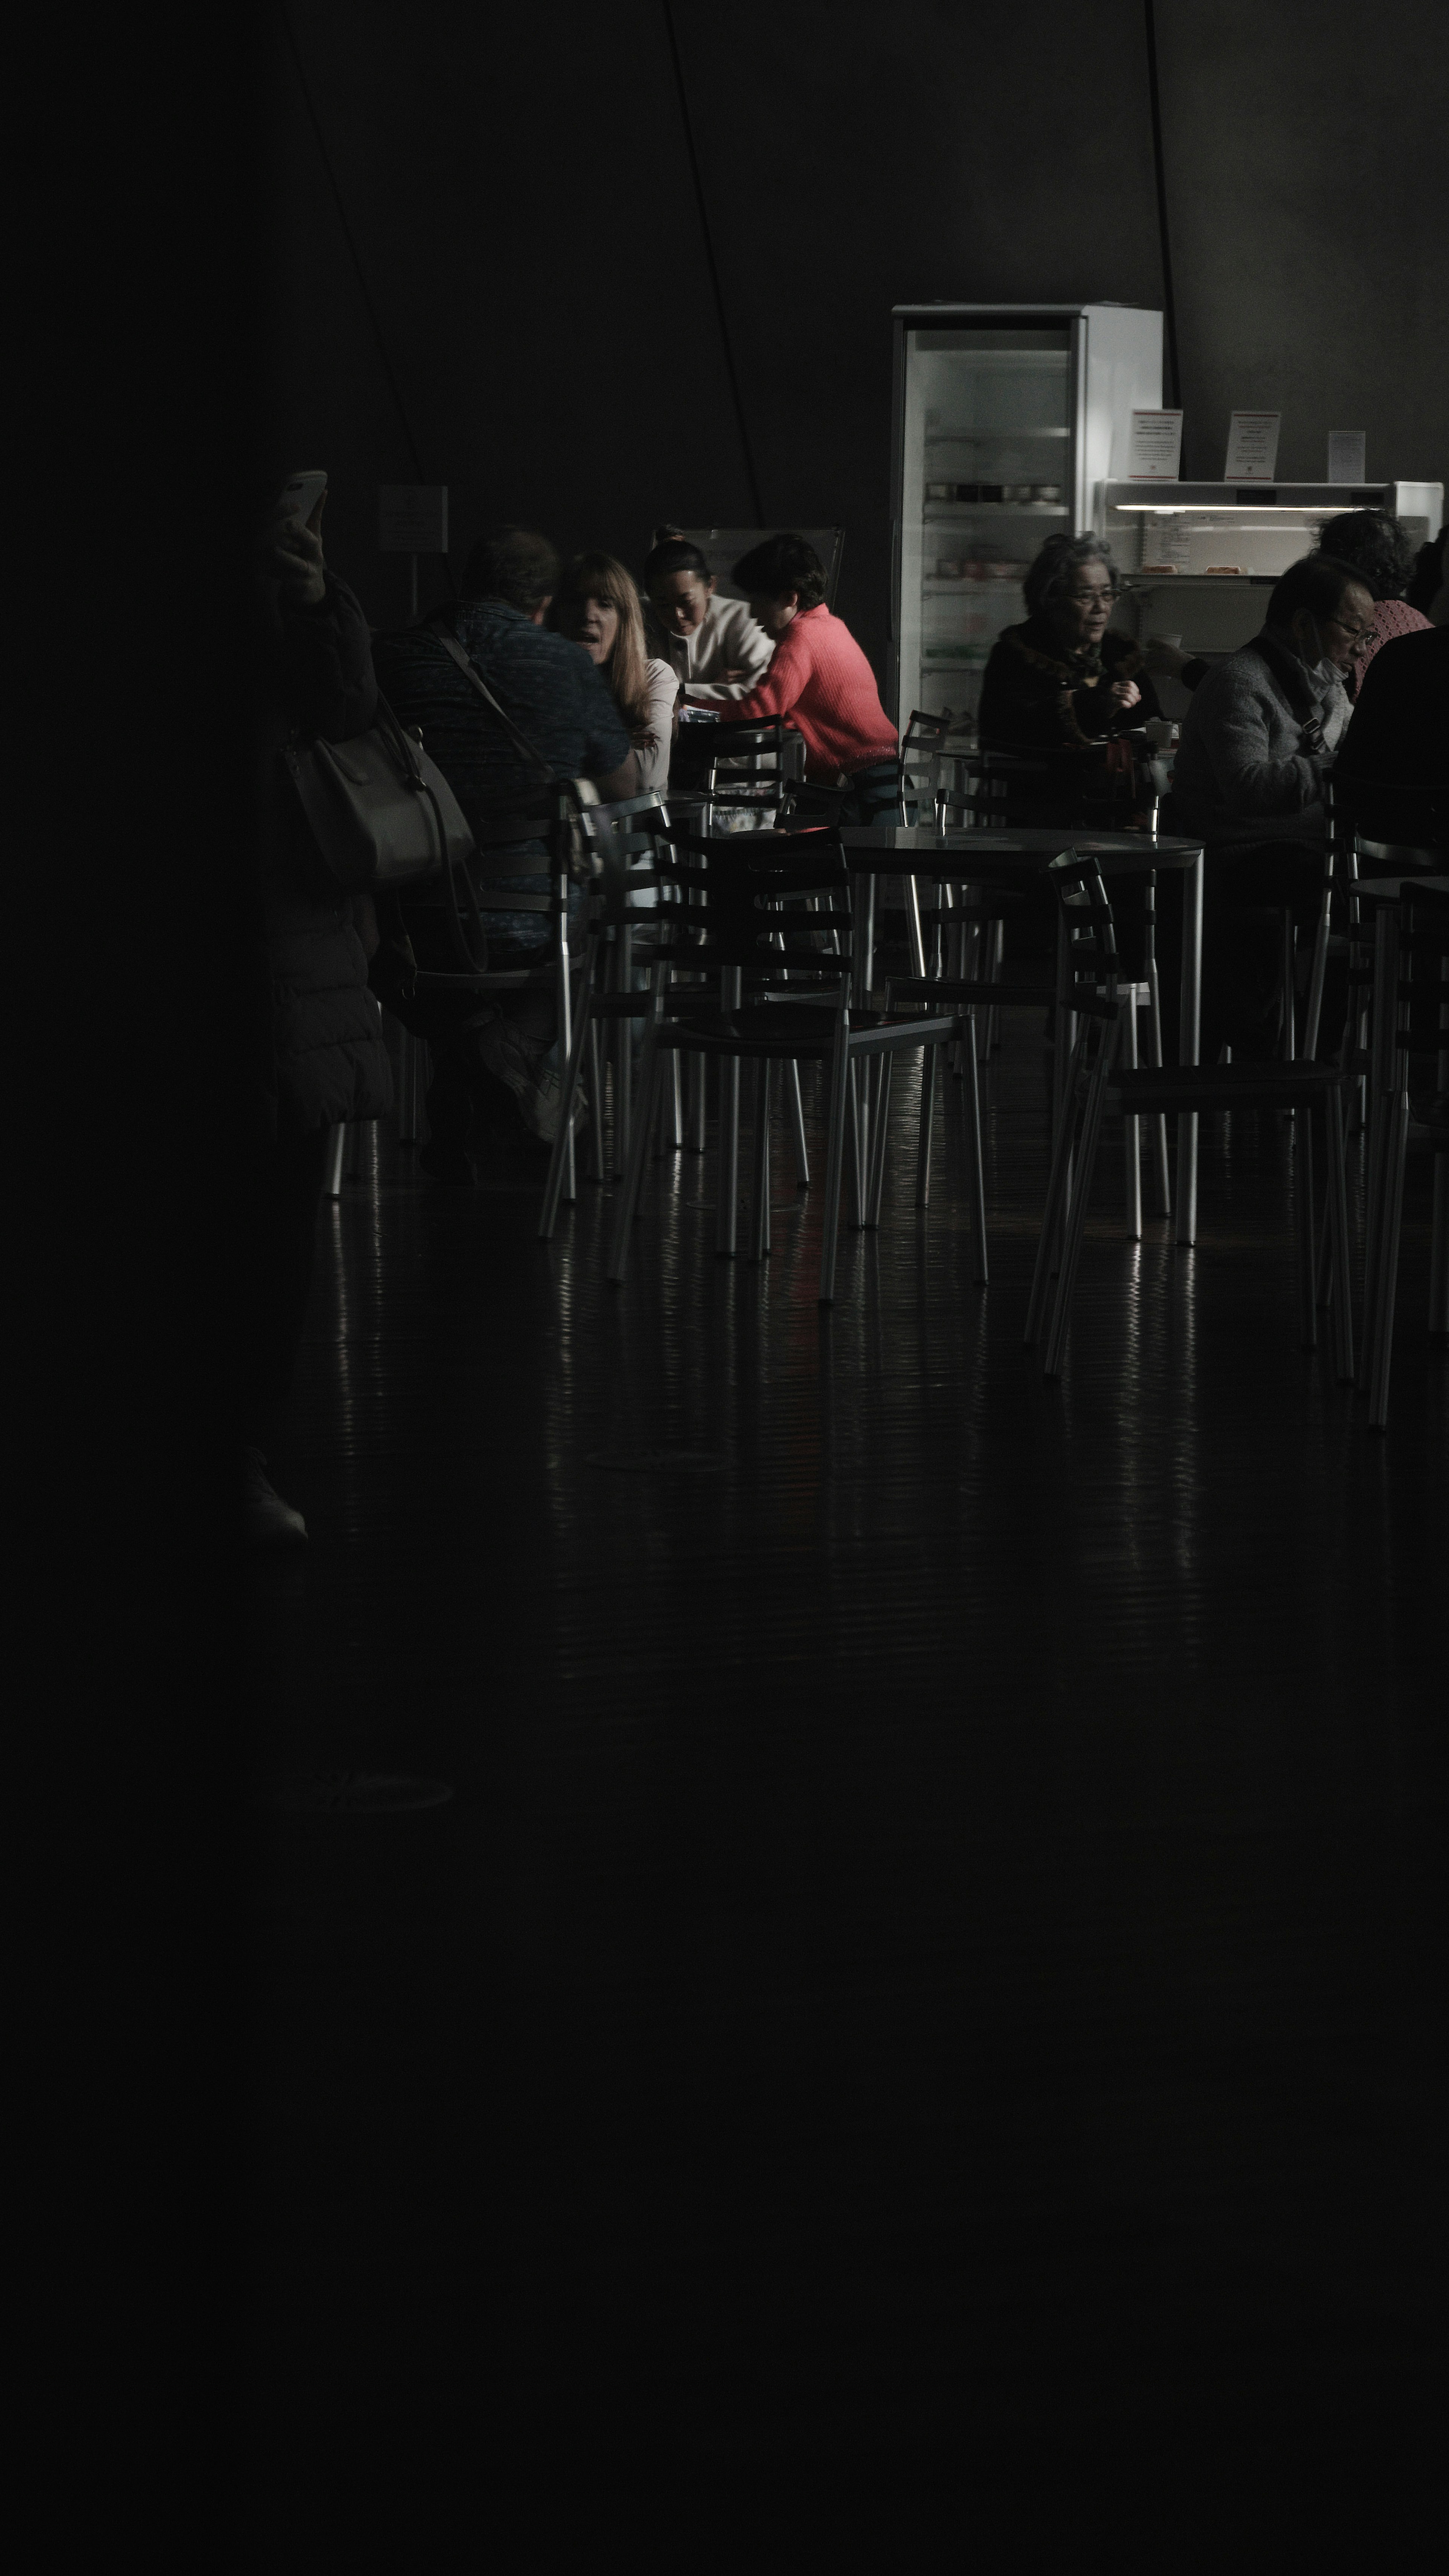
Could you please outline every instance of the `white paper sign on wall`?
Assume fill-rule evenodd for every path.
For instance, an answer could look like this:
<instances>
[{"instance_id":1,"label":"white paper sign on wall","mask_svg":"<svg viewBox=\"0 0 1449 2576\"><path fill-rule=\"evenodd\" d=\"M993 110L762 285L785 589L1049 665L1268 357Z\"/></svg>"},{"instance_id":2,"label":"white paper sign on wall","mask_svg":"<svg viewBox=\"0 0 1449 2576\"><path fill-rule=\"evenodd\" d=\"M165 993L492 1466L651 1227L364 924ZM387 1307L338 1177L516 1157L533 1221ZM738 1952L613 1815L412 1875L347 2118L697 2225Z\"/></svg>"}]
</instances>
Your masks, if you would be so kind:
<instances>
[{"instance_id":1,"label":"white paper sign on wall","mask_svg":"<svg viewBox=\"0 0 1449 2576\"><path fill-rule=\"evenodd\" d=\"M1274 479L1281 412L1243 411L1231 415L1224 480L1229 482L1270 481Z\"/></svg>"},{"instance_id":2,"label":"white paper sign on wall","mask_svg":"<svg viewBox=\"0 0 1449 2576\"><path fill-rule=\"evenodd\" d=\"M441 486L379 486L379 551L444 556L448 550L448 490Z\"/></svg>"},{"instance_id":3,"label":"white paper sign on wall","mask_svg":"<svg viewBox=\"0 0 1449 2576\"><path fill-rule=\"evenodd\" d=\"M1182 410L1158 410L1134 409L1132 413L1128 469L1128 479L1174 481L1179 478L1183 416Z\"/></svg>"},{"instance_id":4,"label":"white paper sign on wall","mask_svg":"<svg viewBox=\"0 0 1449 2576\"><path fill-rule=\"evenodd\" d=\"M1328 436L1327 478L1330 483L1363 483L1366 478L1366 432L1329 431Z\"/></svg>"}]
</instances>

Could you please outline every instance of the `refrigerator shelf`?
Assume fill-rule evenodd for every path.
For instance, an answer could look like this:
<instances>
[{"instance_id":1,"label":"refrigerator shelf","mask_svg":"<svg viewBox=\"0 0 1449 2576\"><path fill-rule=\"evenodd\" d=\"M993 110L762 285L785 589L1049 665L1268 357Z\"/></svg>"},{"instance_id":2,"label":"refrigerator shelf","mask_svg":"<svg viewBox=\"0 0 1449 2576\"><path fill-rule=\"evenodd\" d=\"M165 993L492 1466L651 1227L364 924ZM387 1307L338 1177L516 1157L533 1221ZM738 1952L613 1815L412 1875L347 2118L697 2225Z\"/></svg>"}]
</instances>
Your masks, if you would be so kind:
<instances>
[{"instance_id":1,"label":"refrigerator shelf","mask_svg":"<svg viewBox=\"0 0 1449 2576\"><path fill-rule=\"evenodd\" d=\"M958 523L963 519L978 517L1000 518L1031 517L1063 517L1071 515L1067 505L1056 503L960 503L932 502L924 505L922 524L928 525L947 520Z\"/></svg>"},{"instance_id":2,"label":"refrigerator shelf","mask_svg":"<svg viewBox=\"0 0 1449 2576\"><path fill-rule=\"evenodd\" d=\"M1067 440L1073 433L1068 425L1046 424L984 430L965 430L926 433L923 444L928 449L940 446L964 444L1002 446L1024 439L1046 439Z\"/></svg>"}]
</instances>

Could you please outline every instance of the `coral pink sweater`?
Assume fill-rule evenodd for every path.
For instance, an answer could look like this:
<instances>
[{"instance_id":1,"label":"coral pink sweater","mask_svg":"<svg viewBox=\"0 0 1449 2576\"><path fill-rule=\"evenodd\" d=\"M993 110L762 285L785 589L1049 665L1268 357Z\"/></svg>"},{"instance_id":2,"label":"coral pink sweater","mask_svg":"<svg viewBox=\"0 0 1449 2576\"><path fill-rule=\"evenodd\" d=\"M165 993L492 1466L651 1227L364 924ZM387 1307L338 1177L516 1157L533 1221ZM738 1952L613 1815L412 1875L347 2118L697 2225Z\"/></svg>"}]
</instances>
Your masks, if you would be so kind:
<instances>
[{"instance_id":1,"label":"coral pink sweater","mask_svg":"<svg viewBox=\"0 0 1449 2576\"><path fill-rule=\"evenodd\" d=\"M833 784L842 772L848 775L872 763L897 757L897 735L883 709L869 661L845 625L823 604L797 614L777 642L770 666L748 696L710 709L724 723L789 717L806 741L806 776Z\"/></svg>"}]
</instances>

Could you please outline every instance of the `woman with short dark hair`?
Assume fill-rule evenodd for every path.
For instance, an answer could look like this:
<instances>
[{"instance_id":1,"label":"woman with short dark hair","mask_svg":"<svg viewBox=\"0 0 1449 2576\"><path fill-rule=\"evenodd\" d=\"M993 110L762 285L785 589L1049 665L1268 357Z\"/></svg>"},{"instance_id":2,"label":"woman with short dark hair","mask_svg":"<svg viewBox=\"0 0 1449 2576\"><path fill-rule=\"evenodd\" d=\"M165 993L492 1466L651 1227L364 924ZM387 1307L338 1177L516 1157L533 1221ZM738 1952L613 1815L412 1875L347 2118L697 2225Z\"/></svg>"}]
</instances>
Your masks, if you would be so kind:
<instances>
[{"instance_id":1,"label":"woman with short dark hair","mask_svg":"<svg viewBox=\"0 0 1449 2576\"><path fill-rule=\"evenodd\" d=\"M707 705L745 697L768 668L773 649L769 637L754 623L746 600L717 596L716 580L699 548L676 532L663 532L643 566L647 637L651 652L667 662L692 698Z\"/></svg>"},{"instance_id":2,"label":"woman with short dark hair","mask_svg":"<svg viewBox=\"0 0 1449 2576\"><path fill-rule=\"evenodd\" d=\"M898 737L880 702L877 683L867 657L847 627L825 604L826 576L818 555L805 537L787 531L764 540L733 567L733 580L747 594L754 620L774 645L773 658L761 681L746 697L716 709L722 722L788 719L805 741L805 778L827 785L851 784L862 820L895 803L899 794Z\"/></svg>"},{"instance_id":3,"label":"woman with short dark hair","mask_svg":"<svg viewBox=\"0 0 1449 2576\"><path fill-rule=\"evenodd\" d=\"M1319 554L1351 567L1374 599L1373 635L1354 658L1348 680L1351 696L1356 700L1366 670L1382 644L1401 635L1424 630L1431 622L1419 609L1406 604L1404 595L1416 562L1412 542L1402 524L1388 512L1364 510L1339 514L1320 529Z\"/></svg>"},{"instance_id":4,"label":"woman with short dark hair","mask_svg":"<svg viewBox=\"0 0 1449 2576\"><path fill-rule=\"evenodd\" d=\"M1054 753L1061 761L1062 820L1074 819L1079 799L1106 770L1105 746L1124 731L1161 715L1160 707L1135 639L1109 629L1121 583L1108 546L1099 537L1055 535L1044 543L1022 583L1028 619L1002 632L987 663L980 706L980 737L986 749Z\"/></svg>"}]
</instances>

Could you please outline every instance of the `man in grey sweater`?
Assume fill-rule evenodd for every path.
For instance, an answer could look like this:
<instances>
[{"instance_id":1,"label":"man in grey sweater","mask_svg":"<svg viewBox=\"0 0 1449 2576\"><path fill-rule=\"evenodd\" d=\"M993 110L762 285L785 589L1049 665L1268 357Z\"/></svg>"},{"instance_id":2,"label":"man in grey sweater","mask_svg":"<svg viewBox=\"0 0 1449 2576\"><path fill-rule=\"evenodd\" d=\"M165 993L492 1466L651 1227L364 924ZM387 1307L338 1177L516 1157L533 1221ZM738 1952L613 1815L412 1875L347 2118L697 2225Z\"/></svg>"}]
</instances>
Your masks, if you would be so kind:
<instances>
[{"instance_id":1,"label":"man in grey sweater","mask_svg":"<svg viewBox=\"0 0 1449 2576\"><path fill-rule=\"evenodd\" d=\"M1210 670L1198 685L1182 725L1173 783L1172 812L1176 827L1202 836L1213 848L1323 839L1323 778L1352 713L1343 678L1360 640L1373 626L1373 598L1351 570L1327 558L1311 555L1289 568L1271 593L1264 629L1252 642Z\"/></svg>"},{"instance_id":2,"label":"man in grey sweater","mask_svg":"<svg viewBox=\"0 0 1449 2576\"><path fill-rule=\"evenodd\" d=\"M1294 563L1273 588L1263 632L1201 679L1183 723L1170 804L1171 828L1204 840L1207 854L1202 1060L1213 1062L1224 1037L1239 1054L1269 1054L1275 1039L1277 940L1263 911L1312 909L1321 883L1321 850L1325 829L1324 780L1352 713L1343 676L1373 622L1373 597L1349 568L1320 555Z\"/></svg>"}]
</instances>

